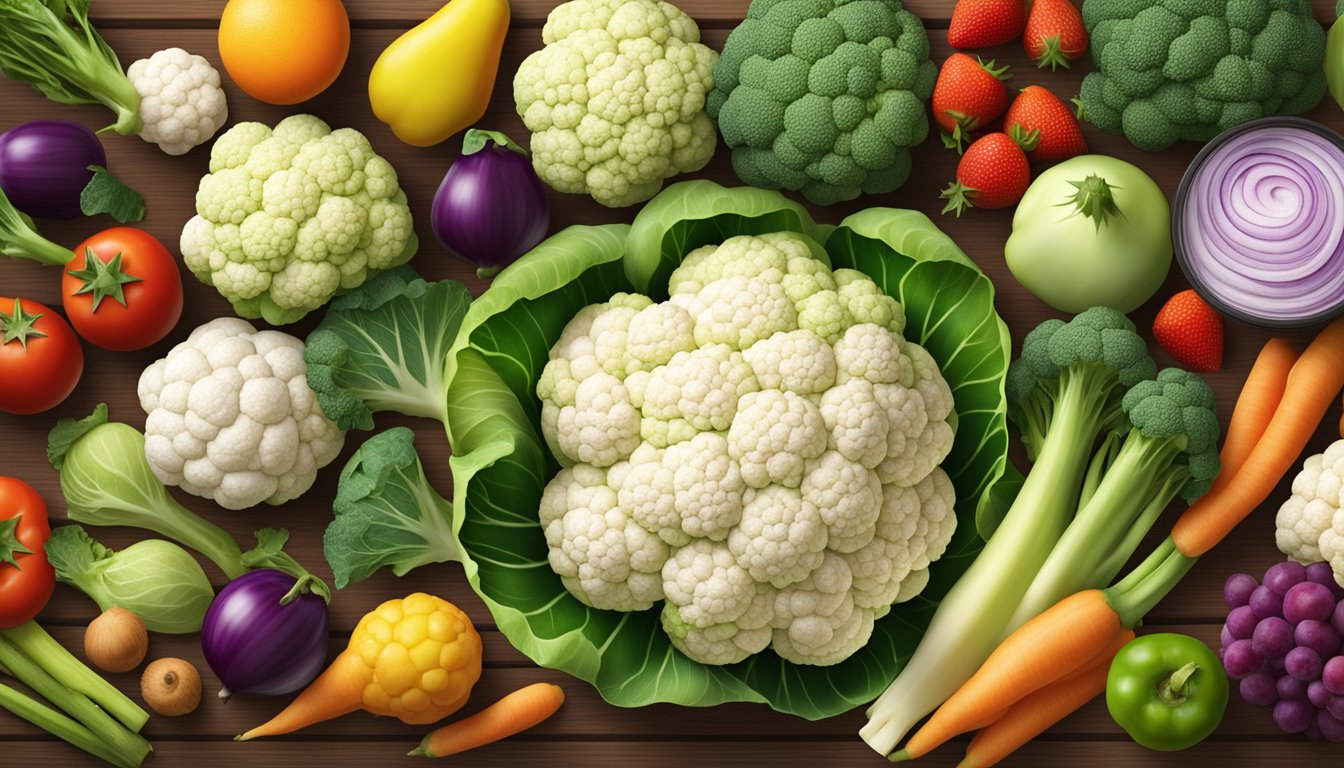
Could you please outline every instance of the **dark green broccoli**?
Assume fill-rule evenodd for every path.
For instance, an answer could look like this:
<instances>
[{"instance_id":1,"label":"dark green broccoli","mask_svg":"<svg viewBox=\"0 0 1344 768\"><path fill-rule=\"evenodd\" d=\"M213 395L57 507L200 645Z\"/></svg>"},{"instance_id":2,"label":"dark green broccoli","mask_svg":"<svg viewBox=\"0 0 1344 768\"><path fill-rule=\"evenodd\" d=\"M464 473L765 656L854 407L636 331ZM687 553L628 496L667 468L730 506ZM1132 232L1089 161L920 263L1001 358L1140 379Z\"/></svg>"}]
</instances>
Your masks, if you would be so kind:
<instances>
[{"instance_id":1,"label":"dark green broccoli","mask_svg":"<svg viewBox=\"0 0 1344 768\"><path fill-rule=\"evenodd\" d=\"M730 35L714 72L715 87L708 97L707 112L716 120L739 178L755 188L797 190L813 202L825 204L894 191L906 181L913 165L909 148L923 142L929 130L925 104L932 94L937 75L923 23L897 0L752 0L746 19Z\"/></svg>"},{"instance_id":2,"label":"dark green broccoli","mask_svg":"<svg viewBox=\"0 0 1344 768\"><path fill-rule=\"evenodd\" d=\"M1326 90L1323 60L1327 37L1307 0L1086 0L1082 9L1097 70L1084 79L1081 96L1086 118L1105 131L1124 134L1136 147L1152 151L1163 150L1179 140L1207 142L1224 130L1262 116L1303 113L1318 105Z\"/></svg>"},{"instance_id":3,"label":"dark green broccoli","mask_svg":"<svg viewBox=\"0 0 1344 768\"><path fill-rule=\"evenodd\" d=\"M1170 368L1129 388L1122 398L1123 422L1107 436L1088 469L1079 498L1077 513L1019 605L1017 616L1024 622L1075 591L1109 585L1165 509L1178 495L1191 502L1208 491L1220 468L1217 444L1220 432L1215 394L1205 381L1188 371Z\"/></svg>"}]
</instances>

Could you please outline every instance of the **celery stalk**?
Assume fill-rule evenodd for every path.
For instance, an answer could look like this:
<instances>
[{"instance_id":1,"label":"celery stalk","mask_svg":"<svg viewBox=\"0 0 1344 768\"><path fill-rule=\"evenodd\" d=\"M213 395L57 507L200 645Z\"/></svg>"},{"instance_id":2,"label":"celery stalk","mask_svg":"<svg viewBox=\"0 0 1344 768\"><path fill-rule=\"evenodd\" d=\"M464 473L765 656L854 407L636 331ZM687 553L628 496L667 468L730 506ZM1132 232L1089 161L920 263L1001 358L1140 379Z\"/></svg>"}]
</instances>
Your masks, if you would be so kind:
<instances>
[{"instance_id":1,"label":"celery stalk","mask_svg":"<svg viewBox=\"0 0 1344 768\"><path fill-rule=\"evenodd\" d=\"M22 719L82 750L106 762L121 768L137 768L141 762L121 753L101 739L85 726L62 713L35 700L6 685L0 684L0 707Z\"/></svg>"},{"instance_id":2,"label":"celery stalk","mask_svg":"<svg viewBox=\"0 0 1344 768\"><path fill-rule=\"evenodd\" d=\"M150 719L148 713L68 651L34 621L12 629L0 631L0 639L6 639L38 666L67 689L84 695L133 732L138 733ZM19 671L10 667L14 673Z\"/></svg>"},{"instance_id":3,"label":"celery stalk","mask_svg":"<svg viewBox=\"0 0 1344 768\"><path fill-rule=\"evenodd\" d=\"M153 749L148 741L125 727L83 694L69 689L45 670L41 664L25 655L19 647L4 636L0 636L0 660L18 680L82 723L110 748L129 758L133 765L139 765Z\"/></svg>"}]
</instances>

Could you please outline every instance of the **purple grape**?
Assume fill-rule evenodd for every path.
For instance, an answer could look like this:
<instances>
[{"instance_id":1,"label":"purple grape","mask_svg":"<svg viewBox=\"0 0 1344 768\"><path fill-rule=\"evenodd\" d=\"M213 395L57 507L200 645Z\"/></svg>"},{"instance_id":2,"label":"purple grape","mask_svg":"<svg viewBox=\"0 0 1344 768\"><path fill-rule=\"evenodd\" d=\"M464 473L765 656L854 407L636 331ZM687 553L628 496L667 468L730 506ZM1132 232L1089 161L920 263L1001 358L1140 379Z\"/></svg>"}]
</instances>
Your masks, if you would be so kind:
<instances>
[{"instance_id":1,"label":"purple grape","mask_svg":"<svg viewBox=\"0 0 1344 768\"><path fill-rule=\"evenodd\" d=\"M1336 605L1332 616L1330 622L1334 629L1344 637L1344 600L1340 600Z\"/></svg>"},{"instance_id":2,"label":"purple grape","mask_svg":"<svg viewBox=\"0 0 1344 768\"><path fill-rule=\"evenodd\" d=\"M1283 598L1283 617L1290 623L1295 625L1301 621L1313 619L1328 622L1337 603L1331 590L1323 585L1310 582L1302 582L1291 587Z\"/></svg>"},{"instance_id":3,"label":"purple grape","mask_svg":"<svg viewBox=\"0 0 1344 768\"><path fill-rule=\"evenodd\" d=\"M1307 647L1295 647L1285 656L1285 669L1292 677L1304 682L1310 682L1320 679L1323 665L1319 654Z\"/></svg>"},{"instance_id":4,"label":"purple grape","mask_svg":"<svg viewBox=\"0 0 1344 768\"><path fill-rule=\"evenodd\" d=\"M1272 565L1266 572L1262 583L1279 596L1284 596L1290 588L1306 580L1306 568L1300 564L1288 561Z\"/></svg>"},{"instance_id":5,"label":"purple grape","mask_svg":"<svg viewBox=\"0 0 1344 768\"><path fill-rule=\"evenodd\" d=\"M1286 733L1305 733L1313 723L1315 710L1308 702L1296 700L1282 700L1275 705L1273 711L1273 718L1277 725Z\"/></svg>"},{"instance_id":6,"label":"purple grape","mask_svg":"<svg viewBox=\"0 0 1344 768\"><path fill-rule=\"evenodd\" d=\"M1344 587L1336 579L1330 564L1323 562L1317 562L1306 567L1307 580L1316 583L1322 584L1330 588L1337 600L1344 599Z\"/></svg>"},{"instance_id":7,"label":"purple grape","mask_svg":"<svg viewBox=\"0 0 1344 768\"><path fill-rule=\"evenodd\" d=\"M1232 644L1232 643L1239 638L1234 637L1226 625L1224 625L1220 632L1220 646L1219 653L1221 654L1224 649Z\"/></svg>"},{"instance_id":8,"label":"purple grape","mask_svg":"<svg viewBox=\"0 0 1344 768\"><path fill-rule=\"evenodd\" d=\"M1230 576L1225 583L1224 590L1224 597L1230 609L1248 605L1251 593L1261 584L1252 576L1244 573L1237 573Z\"/></svg>"},{"instance_id":9,"label":"purple grape","mask_svg":"<svg viewBox=\"0 0 1344 768\"><path fill-rule=\"evenodd\" d=\"M1254 672L1261 670L1264 665L1264 659L1253 647L1252 641L1237 640L1223 650L1223 663L1228 675L1234 679L1241 679Z\"/></svg>"},{"instance_id":10,"label":"purple grape","mask_svg":"<svg viewBox=\"0 0 1344 768\"><path fill-rule=\"evenodd\" d=\"M1325 740L1335 743L1344 743L1344 721L1332 716L1328 711L1322 710L1317 713L1316 718L1316 724Z\"/></svg>"},{"instance_id":11,"label":"purple grape","mask_svg":"<svg viewBox=\"0 0 1344 768\"><path fill-rule=\"evenodd\" d=\"M1252 643L1255 650L1261 657L1268 659L1284 658L1294 646L1293 629L1283 618L1270 617L1262 620L1257 624L1253 634Z\"/></svg>"},{"instance_id":12,"label":"purple grape","mask_svg":"<svg viewBox=\"0 0 1344 768\"><path fill-rule=\"evenodd\" d=\"M1328 624L1322 621L1308 619L1301 622L1294 628L1294 637L1297 645L1308 647L1315 651L1323 658L1327 659L1339 652L1341 645L1340 635Z\"/></svg>"},{"instance_id":13,"label":"purple grape","mask_svg":"<svg viewBox=\"0 0 1344 768\"><path fill-rule=\"evenodd\" d=\"M1276 685L1276 689L1280 699L1291 701L1306 701L1307 683L1286 675L1277 680Z\"/></svg>"},{"instance_id":14,"label":"purple grape","mask_svg":"<svg viewBox=\"0 0 1344 768\"><path fill-rule=\"evenodd\" d=\"M1259 619L1249 605L1233 609L1228 615L1225 625L1234 639L1251 639Z\"/></svg>"},{"instance_id":15,"label":"purple grape","mask_svg":"<svg viewBox=\"0 0 1344 768\"><path fill-rule=\"evenodd\" d=\"M1279 698L1274 678L1269 673L1261 671L1253 673L1241 679L1239 686L1240 694L1244 700L1255 706L1268 707L1276 703Z\"/></svg>"},{"instance_id":16,"label":"purple grape","mask_svg":"<svg viewBox=\"0 0 1344 768\"><path fill-rule=\"evenodd\" d=\"M1344 695L1334 695L1326 709L1338 719L1344 719Z\"/></svg>"},{"instance_id":17,"label":"purple grape","mask_svg":"<svg viewBox=\"0 0 1344 768\"><path fill-rule=\"evenodd\" d=\"M1322 682L1330 692L1337 695L1344 696L1344 656L1337 656L1330 659L1323 665Z\"/></svg>"},{"instance_id":18,"label":"purple grape","mask_svg":"<svg viewBox=\"0 0 1344 768\"><path fill-rule=\"evenodd\" d=\"M1328 706L1332 696L1330 692L1321 681L1317 680L1308 684L1307 693L1307 700L1314 706L1323 709Z\"/></svg>"},{"instance_id":19,"label":"purple grape","mask_svg":"<svg viewBox=\"0 0 1344 768\"><path fill-rule=\"evenodd\" d=\"M1273 592L1268 586L1262 585L1254 590L1249 601L1249 605L1257 619L1263 619L1271 617L1283 618L1283 600L1281 596Z\"/></svg>"}]
</instances>

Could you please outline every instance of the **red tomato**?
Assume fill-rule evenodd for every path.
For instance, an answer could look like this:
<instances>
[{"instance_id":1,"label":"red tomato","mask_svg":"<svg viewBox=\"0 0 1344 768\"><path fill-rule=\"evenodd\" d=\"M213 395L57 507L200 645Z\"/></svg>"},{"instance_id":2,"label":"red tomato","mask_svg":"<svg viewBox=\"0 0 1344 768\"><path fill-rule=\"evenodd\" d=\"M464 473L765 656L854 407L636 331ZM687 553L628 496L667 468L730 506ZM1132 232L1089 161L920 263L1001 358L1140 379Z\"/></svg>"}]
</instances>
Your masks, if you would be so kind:
<instances>
[{"instance_id":1,"label":"red tomato","mask_svg":"<svg viewBox=\"0 0 1344 768\"><path fill-rule=\"evenodd\" d=\"M77 338L68 323L47 306L28 300L0 297L0 411L17 414L33 414L51 409L65 400L79 382L84 367L84 354Z\"/></svg>"},{"instance_id":2,"label":"red tomato","mask_svg":"<svg viewBox=\"0 0 1344 768\"><path fill-rule=\"evenodd\" d=\"M14 628L33 619L49 601L55 586L55 574L45 555L44 547L51 534L46 506L37 491L22 481L7 477L0 477L0 629Z\"/></svg>"},{"instance_id":3,"label":"red tomato","mask_svg":"<svg viewBox=\"0 0 1344 768\"><path fill-rule=\"evenodd\" d=\"M92 344L114 351L134 351L153 345L169 334L177 324L183 308L183 287L176 260L158 240L144 231L128 227L116 227L94 235L74 249L75 257L66 265L62 283L62 293L65 310L77 332Z\"/></svg>"}]
</instances>

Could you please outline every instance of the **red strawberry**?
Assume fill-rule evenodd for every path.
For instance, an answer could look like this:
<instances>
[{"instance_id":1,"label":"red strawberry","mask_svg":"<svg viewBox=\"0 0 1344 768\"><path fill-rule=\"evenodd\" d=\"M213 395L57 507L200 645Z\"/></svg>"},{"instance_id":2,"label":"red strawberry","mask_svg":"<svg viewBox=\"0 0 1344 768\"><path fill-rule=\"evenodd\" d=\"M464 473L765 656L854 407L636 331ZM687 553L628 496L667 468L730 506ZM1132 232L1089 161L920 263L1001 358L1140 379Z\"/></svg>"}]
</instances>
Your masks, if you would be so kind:
<instances>
[{"instance_id":1,"label":"red strawberry","mask_svg":"<svg viewBox=\"0 0 1344 768\"><path fill-rule=\"evenodd\" d=\"M1194 290L1185 290L1173 296L1158 313L1153 326L1155 338L1167 353L1178 362L1195 372L1215 372L1221 370L1223 354L1223 318L1200 298Z\"/></svg>"},{"instance_id":2,"label":"red strawberry","mask_svg":"<svg viewBox=\"0 0 1344 768\"><path fill-rule=\"evenodd\" d=\"M990 47L1010 42L1021 35L1027 22L1027 14L1023 0L957 0L948 31L948 42L954 49L977 49Z\"/></svg>"},{"instance_id":3,"label":"red strawberry","mask_svg":"<svg viewBox=\"0 0 1344 768\"><path fill-rule=\"evenodd\" d=\"M1042 68L1048 65L1054 70L1061 66L1068 68L1087 53L1089 38L1079 9L1072 0L1035 0L1027 21L1023 40L1026 52Z\"/></svg>"},{"instance_id":4,"label":"red strawberry","mask_svg":"<svg viewBox=\"0 0 1344 768\"><path fill-rule=\"evenodd\" d=\"M945 62L938 77L932 99L935 120L950 136L944 137L948 146L960 149L962 141L975 131L986 127L1002 114L1008 105L1008 93L1004 81L1011 77L1006 66L997 69L993 61L987 63L962 53L954 53Z\"/></svg>"},{"instance_id":5,"label":"red strawberry","mask_svg":"<svg viewBox=\"0 0 1344 768\"><path fill-rule=\"evenodd\" d=\"M1006 134L997 132L982 137L969 147L960 161L956 172L957 178L940 196L948 201L942 213L954 212L959 217L965 209L974 207L992 209L1011 207L1020 201L1030 184L1030 168L1022 148Z\"/></svg>"},{"instance_id":6,"label":"red strawberry","mask_svg":"<svg viewBox=\"0 0 1344 768\"><path fill-rule=\"evenodd\" d=\"M1088 153L1089 148L1073 111L1050 91L1040 86L1032 85L1023 89L1009 107L1004 120L1004 130L1027 151L1030 161L1054 163Z\"/></svg>"}]
</instances>

